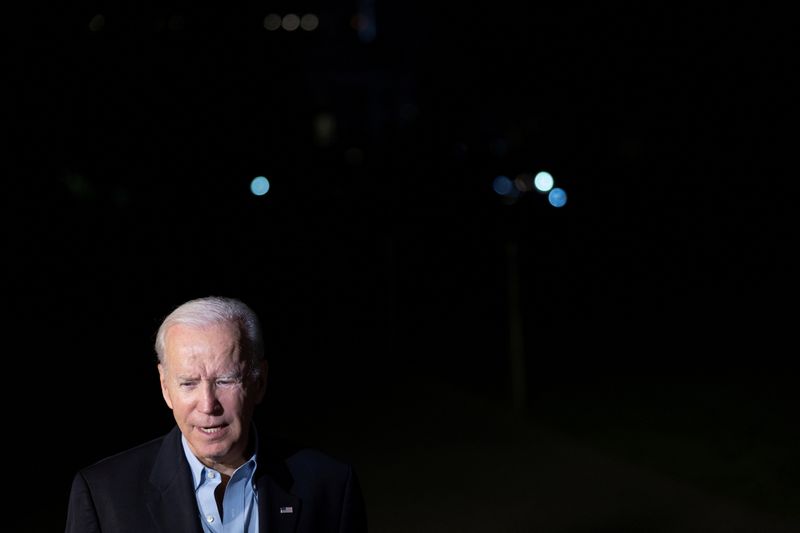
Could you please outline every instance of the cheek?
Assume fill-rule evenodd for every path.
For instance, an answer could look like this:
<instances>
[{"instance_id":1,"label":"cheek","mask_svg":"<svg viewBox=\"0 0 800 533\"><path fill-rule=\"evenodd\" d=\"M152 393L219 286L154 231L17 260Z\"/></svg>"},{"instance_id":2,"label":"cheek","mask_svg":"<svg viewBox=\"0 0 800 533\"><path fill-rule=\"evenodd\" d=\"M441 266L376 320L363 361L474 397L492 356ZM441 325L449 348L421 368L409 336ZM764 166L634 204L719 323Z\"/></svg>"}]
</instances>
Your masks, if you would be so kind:
<instances>
[{"instance_id":1,"label":"cheek","mask_svg":"<svg viewBox=\"0 0 800 533\"><path fill-rule=\"evenodd\" d=\"M245 400L243 394L232 394L220 399L220 403L221 403L224 411L233 414L240 414L244 411L243 407L245 404Z\"/></svg>"},{"instance_id":2,"label":"cheek","mask_svg":"<svg viewBox=\"0 0 800 533\"><path fill-rule=\"evenodd\" d=\"M177 413L186 413L191 412L193 407L193 403L190 398L183 396L178 393L174 393L171 395L172 401L172 409Z\"/></svg>"}]
</instances>

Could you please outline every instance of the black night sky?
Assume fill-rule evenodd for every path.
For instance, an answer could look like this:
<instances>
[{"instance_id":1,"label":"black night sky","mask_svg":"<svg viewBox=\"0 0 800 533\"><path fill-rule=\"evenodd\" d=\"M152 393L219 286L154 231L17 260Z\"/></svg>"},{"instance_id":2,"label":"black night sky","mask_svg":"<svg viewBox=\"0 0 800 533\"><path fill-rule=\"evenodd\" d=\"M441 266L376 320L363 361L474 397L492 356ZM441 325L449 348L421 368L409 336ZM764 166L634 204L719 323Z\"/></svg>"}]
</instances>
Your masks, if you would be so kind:
<instances>
[{"instance_id":1,"label":"black night sky","mask_svg":"<svg viewBox=\"0 0 800 533\"><path fill-rule=\"evenodd\" d=\"M583 3L559 7L498 2L471 6L363 0L343 3L285 2L210 9L175 3L153 6L82 2L53 8L20 8L6 12L4 128L7 145L4 244L17 384L23 382L24 435L11 448L30 448L55 479L40 502L50 518L30 518L47 532L62 527L71 474L79 467L163 433L172 423L158 393L152 341L160 320L179 302L210 294L240 297L261 314L269 339L272 389L261 422L353 461L362 475L375 531L402 531L412 498L396 500L380 474L422 464L392 431L426 435L419 445L450 450L466 443L489 443L475 419L441 407L482 401L527 427L548 427L584 444L729 500L731 508L771 531L782 520L798 520L797 461L784 451L797 448L794 350L797 294L794 220L796 72L789 16L763 8ZM493 530L588 531L673 531L623 509L612 518L578 502L586 521L538 520L523 512ZM495 176L529 176L546 169L569 196L560 210L529 190L510 201L491 189ZM318 13L317 30L267 31L262 24L267 13ZM646 433L690 442L683 463L659 459L672 453L641 444ZM525 408L513 410L513 353L524 360ZM430 514L416 521L419 531L476 528ZM361 39L353 17L374 12L375 38ZM250 194L250 179L267 175L271 189L263 198ZM473 506L466 490L463 501L451 495L450 509ZM738 471L739 486L718 475ZM16 475L32 479L24 461ZM441 412L445 424L424 417Z\"/></svg>"}]
</instances>

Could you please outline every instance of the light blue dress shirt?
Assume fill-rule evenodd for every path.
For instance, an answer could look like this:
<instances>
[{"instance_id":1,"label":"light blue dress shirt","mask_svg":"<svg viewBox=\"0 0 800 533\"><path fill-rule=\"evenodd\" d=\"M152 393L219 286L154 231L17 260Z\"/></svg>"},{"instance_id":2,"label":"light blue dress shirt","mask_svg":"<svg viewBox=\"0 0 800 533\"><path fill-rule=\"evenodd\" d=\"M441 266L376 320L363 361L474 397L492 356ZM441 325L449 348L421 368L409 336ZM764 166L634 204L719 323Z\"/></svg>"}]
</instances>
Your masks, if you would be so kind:
<instances>
[{"instance_id":1,"label":"light blue dress shirt","mask_svg":"<svg viewBox=\"0 0 800 533\"><path fill-rule=\"evenodd\" d=\"M206 533L258 533L258 496L254 483L254 475L256 468L256 452L252 455L250 459L234 471L225 490L223 501L223 516L220 517L214 494L221 481L221 476L219 472L204 465L195 457L188 446L186 439L182 436L183 449L192 473L196 499L200 513L199 518ZM256 451L258 447L257 435L255 434Z\"/></svg>"}]
</instances>

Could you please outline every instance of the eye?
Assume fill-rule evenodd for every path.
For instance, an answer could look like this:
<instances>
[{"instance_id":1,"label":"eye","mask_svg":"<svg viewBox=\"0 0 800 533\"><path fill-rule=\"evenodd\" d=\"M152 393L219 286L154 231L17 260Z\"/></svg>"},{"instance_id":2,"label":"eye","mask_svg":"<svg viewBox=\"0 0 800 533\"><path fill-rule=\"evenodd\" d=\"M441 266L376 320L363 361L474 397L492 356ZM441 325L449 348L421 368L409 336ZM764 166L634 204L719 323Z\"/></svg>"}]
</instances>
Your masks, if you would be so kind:
<instances>
[{"instance_id":1,"label":"eye","mask_svg":"<svg viewBox=\"0 0 800 533\"><path fill-rule=\"evenodd\" d=\"M197 382L189 381L182 381L180 382L179 383L179 387L182 389L190 389L195 387L196 383Z\"/></svg>"},{"instance_id":2,"label":"eye","mask_svg":"<svg viewBox=\"0 0 800 533\"><path fill-rule=\"evenodd\" d=\"M237 380L228 378L224 379L219 379L215 382L218 386L227 387L235 385L237 382Z\"/></svg>"}]
</instances>

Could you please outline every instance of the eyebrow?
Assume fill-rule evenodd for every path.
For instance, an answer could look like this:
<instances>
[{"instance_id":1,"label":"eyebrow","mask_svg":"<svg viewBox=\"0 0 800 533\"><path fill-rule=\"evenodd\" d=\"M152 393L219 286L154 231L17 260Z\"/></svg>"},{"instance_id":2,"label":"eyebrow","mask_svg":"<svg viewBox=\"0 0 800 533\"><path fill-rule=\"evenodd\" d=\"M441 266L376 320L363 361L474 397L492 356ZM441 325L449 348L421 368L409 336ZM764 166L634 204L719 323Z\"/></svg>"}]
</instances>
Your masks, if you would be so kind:
<instances>
[{"instance_id":1,"label":"eyebrow","mask_svg":"<svg viewBox=\"0 0 800 533\"><path fill-rule=\"evenodd\" d=\"M238 371L232 373L220 375L215 377L215 379L219 380L220 379L241 379L242 375L242 373Z\"/></svg>"},{"instance_id":2,"label":"eyebrow","mask_svg":"<svg viewBox=\"0 0 800 533\"><path fill-rule=\"evenodd\" d=\"M242 373L238 371L233 371L233 372L220 375L210 378L211 380L228 379L242 379ZM178 375L177 374L176 379L182 381L201 381L201 378L196 376Z\"/></svg>"}]
</instances>

